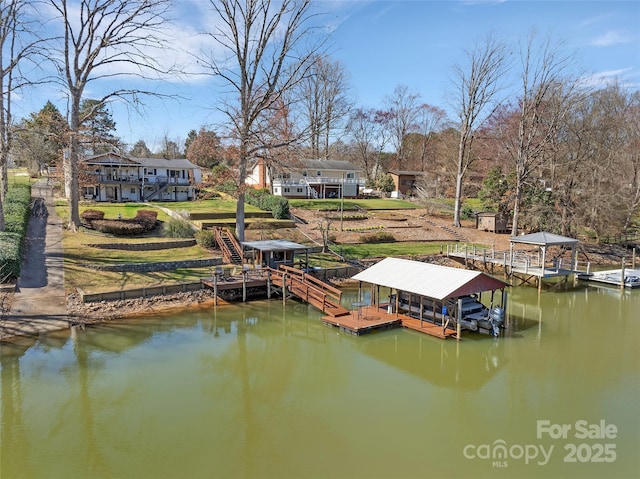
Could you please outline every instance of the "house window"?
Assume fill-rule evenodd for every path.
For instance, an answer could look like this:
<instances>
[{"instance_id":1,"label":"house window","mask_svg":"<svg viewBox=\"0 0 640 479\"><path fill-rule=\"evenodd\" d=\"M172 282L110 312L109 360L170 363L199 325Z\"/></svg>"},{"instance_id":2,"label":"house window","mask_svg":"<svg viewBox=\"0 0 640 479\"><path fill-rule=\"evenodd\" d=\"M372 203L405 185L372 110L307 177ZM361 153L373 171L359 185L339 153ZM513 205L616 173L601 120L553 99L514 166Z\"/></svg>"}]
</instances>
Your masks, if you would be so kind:
<instances>
[{"instance_id":1,"label":"house window","mask_svg":"<svg viewBox=\"0 0 640 479\"><path fill-rule=\"evenodd\" d=\"M297 188L297 193L302 193L303 191L303 189L301 188Z\"/></svg>"},{"instance_id":2,"label":"house window","mask_svg":"<svg viewBox=\"0 0 640 479\"><path fill-rule=\"evenodd\" d=\"M274 187L274 193L280 193L280 188L278 187Z\"/></svg>"},{"instance_id":3,"label":"house window","mask_svg":"<svg viewBox=\"0 0 640 479\"><path fill-rule=\"evenodd\" d=\"M130 192L131 194L135 194L136 192L135 188L130 188Z\"/></svg>"},{"instance_id":4,"label":"house window","mask_svg":"<svg viewBox=\"0 0 640 479\"><path fill-rule=\"evenodd\" d=\"M320 177L321 175L322 177L322 171L317 171L316 176Z\"/></svg>"},{"instance_id":5,"label":"house window","mask_svg":"<svg viewBox=\"0 0 640 479\"><path fill-rule=\"evenodd\" d=\"M291 178L291 174L289 173L283 173L282 176L283 179L289 179Z\"/></svg>"},{"instance_id":6,"label":"house window","mask_svg":"<svg viewBox=\"0 0 640 479\"><path fill-rule=\"evenodd\" d=\"M353 172L349 173L347 173L346 176L347 179L354 179L355 177L355 173Z\"/></svg>"},{"instance_id":7,"label":"house window","mask_svg":"<svg viewBox=\"0 0 640 479\"><path fill-rule=\"evenodd\" d=\"M290 188L284 188L284 192L287 193L291 192L290 191Z\"/></svg>"},{"instance_id":8,"label":"house window","mask_svg":"<svg viewBox=\"0 0 640 479\"><path fill-rule=\"evenodd\" d=\"M302 174L303 177L306 177L308 173L307 171L303 171Z\"/></svg>"}]
</instances>

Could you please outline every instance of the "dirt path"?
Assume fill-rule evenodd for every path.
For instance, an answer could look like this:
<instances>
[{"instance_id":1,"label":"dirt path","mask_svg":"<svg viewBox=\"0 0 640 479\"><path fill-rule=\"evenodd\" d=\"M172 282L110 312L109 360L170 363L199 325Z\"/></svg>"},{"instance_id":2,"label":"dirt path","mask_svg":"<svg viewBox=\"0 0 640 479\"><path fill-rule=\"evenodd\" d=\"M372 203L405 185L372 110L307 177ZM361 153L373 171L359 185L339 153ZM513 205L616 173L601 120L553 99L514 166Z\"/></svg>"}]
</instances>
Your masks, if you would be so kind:
<instances>
[{"instance_id":1,"label":"dirt path","mask_svg":"<svg viewBox=\"0 0 640 479\"><path fill-rule=\"evenodd\" d=\"M44 179L34 184L32 188L33 208L27 231L23 263L15 294L12 295L9 313L0 322L0 340L15 336L31 336L68 327L67 304L64 287L64 279L62 235L62 220L54 213L53 190Z\"/></svg>"}]
</instances>

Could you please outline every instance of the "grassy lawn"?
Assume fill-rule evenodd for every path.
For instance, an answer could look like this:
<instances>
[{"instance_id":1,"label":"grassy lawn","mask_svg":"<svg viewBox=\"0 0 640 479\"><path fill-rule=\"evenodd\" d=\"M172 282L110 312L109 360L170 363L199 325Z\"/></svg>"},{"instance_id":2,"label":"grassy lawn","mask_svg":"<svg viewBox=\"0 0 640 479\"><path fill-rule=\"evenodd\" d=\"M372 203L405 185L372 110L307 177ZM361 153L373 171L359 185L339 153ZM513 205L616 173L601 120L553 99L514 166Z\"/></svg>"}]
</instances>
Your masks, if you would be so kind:
<instances>
[{"instance_id":1,"label":"grassy lawn","mask_svg":"<svg viewBox=\"0 0 640 479\"><path fill-rule=\"evenodd\" d=\"M69 293L79 287L88 292L96 292L126 288L132 288L198 280L209 275L209 268L182 269L164 272L132 273L107 272L90 268L89 265L104 265L124 263L140 263L211 258L211 253L198 246L162 250L144 251L110 250L91 247L90 244L114 243L142 243L172 241L170 238L151 237L137 238L125 238L108 236L82 230L76 233L65 230L63 236L65 275L65 290Z\"/></svg>"},{"instance_id":2,"label":"grassy lawn","mask_svg":"<svg viewBox=\"0 0 640 479\"><path fill-rule=\"evenodd\" d=\"M409 242L389 242L391 243L357 244L353 244L335 245L332 249L338 253L346 257L360 259L376 257L399 256L417 256L440 253L442 243Z\"/></svg>"},{"instance_id":3,"label":"grassy lawn","mask_svg":"<svg viewBox=\"0 0 640 479\"><path fill-rule=\"evenodd\" d=\"M105 214L105 219L117 219L119 214L122 219L135 218L138 210L151 210L157 212L157 219L160 221L167 221L169 217L165 212L160 209L137 203L81 203L79 206L80 214L86 210L92 210L103 211ZM68 203L64 200L56 200L55 204L56 212L60 218L67 219L69 215Z\"/></svg>"},{"instance_id":4,"label":"grassy lawn","mask_svg":"<svg viewBox=\"0 0 640 479\"><path fill-rule=\"evenodd\" d=\"M206 200L202 200L181 202L173 202L151 203L178 212L182 211L191 212L208 212L231 213L236 213L236 200L218 199L210 199ZM263 211L258 208L245 202L245 212L258 212Z\"/></svg>"},{"instance_id":5,"label":"grassy lawn","mask_svg":"<svg viewBox=\"0 0 640 479\"><path fill-rule=\"evenodd\" d=\"M419 209L423 207L404 200L390 199L344 199L344 209L351 210L358 207L369 210L386 210L409 209ZM341 206L342 200L338 199L289 199L289 203L291 207L302 208L312 210L340 210Z\"/></svg>"}]
</instances>

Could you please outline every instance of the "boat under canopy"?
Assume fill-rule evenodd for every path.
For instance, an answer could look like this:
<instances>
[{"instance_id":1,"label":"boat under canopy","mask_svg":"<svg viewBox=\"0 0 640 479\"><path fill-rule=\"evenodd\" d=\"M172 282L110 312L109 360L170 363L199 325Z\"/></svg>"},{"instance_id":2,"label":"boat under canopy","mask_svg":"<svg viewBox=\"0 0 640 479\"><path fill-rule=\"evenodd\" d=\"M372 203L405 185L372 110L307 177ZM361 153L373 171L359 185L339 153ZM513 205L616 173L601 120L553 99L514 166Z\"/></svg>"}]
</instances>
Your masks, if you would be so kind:
<instances>
[{"instance_id":1,"label":"boat under canopy","mask_svg":"<svg viewBox=\"0 0 640 479\"><path fill-rule=\"evenodd\" d=\"M504 321L504 309L506 301L504 290L508 284L481 272L454 268L398 258L386 258L356 275L352 279L395 290L397 294L389 294L389 311L402 309L408 314L420 319L476 331L499 335L499 328ZM491 291L491 308L486 308L480 301L481 293ZM499 306L494 303L494 291L502 291ZM373 303L377 302L378 294L372 291Z\"/></svg>"}]
</instances>

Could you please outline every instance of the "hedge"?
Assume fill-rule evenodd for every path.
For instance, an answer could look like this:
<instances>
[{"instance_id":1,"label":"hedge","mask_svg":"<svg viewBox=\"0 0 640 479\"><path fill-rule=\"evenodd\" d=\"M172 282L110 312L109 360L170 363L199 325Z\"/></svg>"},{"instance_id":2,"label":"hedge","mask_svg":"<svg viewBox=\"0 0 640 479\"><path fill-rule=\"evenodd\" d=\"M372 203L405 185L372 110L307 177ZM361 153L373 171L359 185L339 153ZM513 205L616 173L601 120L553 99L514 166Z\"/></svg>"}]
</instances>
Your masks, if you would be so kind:
<instances>
[{"instance_id":1,"label":"hedge","mask_svg":"<svg viewBox=\"0 0 640 479\"><path fill-rule=\"evenodd\" d=\"M5 219L5 230L0 233L0 282L5 283L9 283L15 281L19 277L22 263L23 241L26 235L31 209L31 185L19 184L14 185L10 184L3 204Z\"/></svg>"},{"instance_id":2,"label":"hedge","mask_svg":"<svg viewBox=\"0 0 640 479\"><path fill-rule=\"evenodd\" d=\"M289 204L286 198L270 194L267 190L248 190L245 196L245 202L266 211L271 211L274 218L277 219L289 219Z\"/></svg>"}]
</instances>

